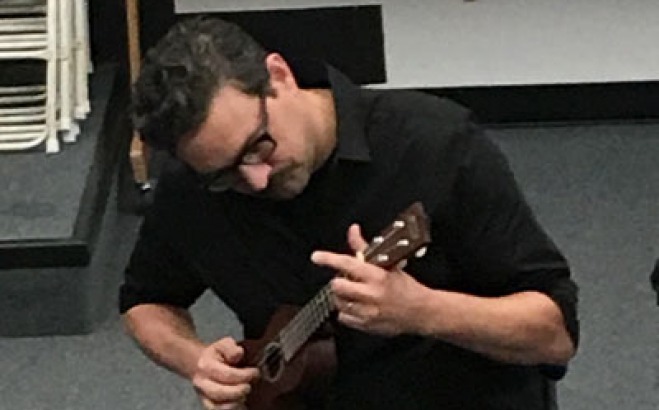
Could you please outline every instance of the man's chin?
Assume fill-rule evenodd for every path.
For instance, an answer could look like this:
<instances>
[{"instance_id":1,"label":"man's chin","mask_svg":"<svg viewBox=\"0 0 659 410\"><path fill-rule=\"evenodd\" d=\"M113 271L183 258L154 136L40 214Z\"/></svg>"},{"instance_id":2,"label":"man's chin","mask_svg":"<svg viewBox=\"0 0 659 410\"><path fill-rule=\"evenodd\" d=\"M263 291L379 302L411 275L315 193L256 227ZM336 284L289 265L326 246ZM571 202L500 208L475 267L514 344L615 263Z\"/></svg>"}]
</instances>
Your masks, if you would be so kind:
<instances>
[{"instance_id":1,"label":"man's chin","mask_svg":"<svg viewBox=\"0 0 659 410\"><path fill-rule=\"evenodd\" d=\"M240 194L256 198L278 201L289 200L294 198L300 194L303 191L304 187L289 185L282 186L270 185L266 189L259 191L254 191L247 189L234 189L234 191Z\"/></svg>"},{"instance_id":2,"label":"man's chin","mask_svg":"<svg viewBox=\"0 0 659 410\"><path fill-rule=\"evenodd\" d=\"M281 201L288 200L292 199L299 195L303 190L304 186L283 186L279 187L273 187L273 189L267 189L261 192L257 193L257 196L277 201Z\"/></svg>"},{"instance_id":3,"label":"man's chin","mask_svg":"<svg viewBox=\"0 0 659 410\"><path fill-rule=\"evenodd\" d=\"M294 198L303 192L309 181L308 177L299 173L282 173L275 176L270 182L267 188L259 194L264 194L264 197L274 200L289 200Z\"/></svg>"}]
</instances>

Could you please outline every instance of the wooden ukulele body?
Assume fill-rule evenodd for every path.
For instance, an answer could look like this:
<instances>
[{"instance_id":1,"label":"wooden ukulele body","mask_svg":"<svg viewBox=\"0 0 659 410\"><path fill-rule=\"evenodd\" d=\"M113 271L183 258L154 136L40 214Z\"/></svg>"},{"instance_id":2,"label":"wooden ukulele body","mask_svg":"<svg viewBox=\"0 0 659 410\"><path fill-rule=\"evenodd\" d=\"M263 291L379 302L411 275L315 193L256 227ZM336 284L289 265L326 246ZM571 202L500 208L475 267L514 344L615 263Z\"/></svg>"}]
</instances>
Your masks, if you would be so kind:
<instances>
[{"instance_id":1,"label":"wooden ukulele body","mask_svg":"<svg viewBox=\"0 0 659 410\"><path fill-rule=\"evenodd\" d=\"M273 380L269 380L264 375L254 384L251 392L248 396L246 404L249 410L317 410L322 409L330 388L336 365L336 356L334 340L329 332L320 332L310 340L287 362L281 358L281 362L273 365L276 372L282 372ZM241 341L241 345L245 350L244 363L251 366L258 366L263 370L259 364L263 359L263 352L268 351L267 346L275 340L277 335L284 326L289 323L299 310L297 306L283 305L277 309L263 335L261 339Z\"/></svg>"}]
</instances>

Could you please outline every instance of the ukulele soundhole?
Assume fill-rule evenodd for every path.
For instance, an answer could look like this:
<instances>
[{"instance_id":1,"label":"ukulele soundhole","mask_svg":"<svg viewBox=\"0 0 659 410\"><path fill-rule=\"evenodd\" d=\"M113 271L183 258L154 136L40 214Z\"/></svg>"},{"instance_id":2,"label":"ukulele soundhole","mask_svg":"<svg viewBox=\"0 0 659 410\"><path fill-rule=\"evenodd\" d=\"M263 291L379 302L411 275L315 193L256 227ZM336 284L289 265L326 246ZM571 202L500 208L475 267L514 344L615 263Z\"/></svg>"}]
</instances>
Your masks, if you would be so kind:
<instances>
[{"instance_id":1,"label":"ukulele soundhole","mask_svg":"<svg viewBox=\"0 0 659 410\"><path fill-rule=\"evenodd\" d=\"M263 378L269 382L274 382L279 379L284 369L284 355L280 343L276 342L271 342L265 347L262 359L259 365Z\"/></svg>"}]
</instances>

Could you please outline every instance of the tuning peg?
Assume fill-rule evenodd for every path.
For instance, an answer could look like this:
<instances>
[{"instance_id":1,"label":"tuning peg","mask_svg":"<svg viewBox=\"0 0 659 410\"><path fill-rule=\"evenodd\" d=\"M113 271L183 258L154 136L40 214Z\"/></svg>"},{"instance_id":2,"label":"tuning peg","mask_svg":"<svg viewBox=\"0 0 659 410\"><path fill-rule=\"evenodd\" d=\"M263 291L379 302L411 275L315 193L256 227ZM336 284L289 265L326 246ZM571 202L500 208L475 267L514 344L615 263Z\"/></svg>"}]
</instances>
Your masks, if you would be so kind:
<instances>
[{"instance_id":1,"label":"tuning peg","mask_svg":"<svg viewBox=\"0 0 659 410\"><path fill-rule=\"evenodd\" d=\"M416 251L415 255L417 258L421 258L422 257L426 254L427 250L427 247L423 247Z\"/></svg>"},{"instance_id":2,"label":"tuning peg","mask_svg":"<svg viewBox=\"0 0 659 410\"><path fill-rule=\"evenodd\" d=\"M376 258L376 261L379 263L384 263L388 261L389 260L389 256L385 254L378 254Z\"/></svg>"}]
</instances>

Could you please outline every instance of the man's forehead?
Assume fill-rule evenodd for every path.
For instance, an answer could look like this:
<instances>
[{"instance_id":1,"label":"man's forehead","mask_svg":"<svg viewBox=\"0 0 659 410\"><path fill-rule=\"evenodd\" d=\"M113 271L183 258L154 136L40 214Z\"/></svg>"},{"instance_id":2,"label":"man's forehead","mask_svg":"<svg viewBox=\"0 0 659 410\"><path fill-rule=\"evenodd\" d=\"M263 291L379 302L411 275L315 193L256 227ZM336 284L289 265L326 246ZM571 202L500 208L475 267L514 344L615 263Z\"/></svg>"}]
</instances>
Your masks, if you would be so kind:
<instances>
[{"instance_id":1,"label":"man's forehead","mask_svg":"<svg viewBox=\"0 0 659 410\"><path fill-rule=\"evenodd\" d=\"M220 160L226 156L228 160L235 152L241 148L247 138L253 134L255 129L260 126L260 106L258 97L249 95L234 86L226 85L217 91L212 99L205 119L197 128L184 135L178 147L180 154L187 155L192 154L196 157L200 155L200 151L210 150Z\"/></svg>"},{"instance_id":2,"label":"man's forehead","mask_svg":"<svg viewBox=\"0 0 659 410\"><path fill-rule=\"evenodd\" d=\"M234 87L225 86L216 93L209 106L207 115L199 128L213 128L213 132L220 132L223 134L231 134L226 137L232 140L236 133L240 136L246 136L254 127L258 122L260 109L258 97L246 94L238 89Z\"/></svg>"}]
</instances>

